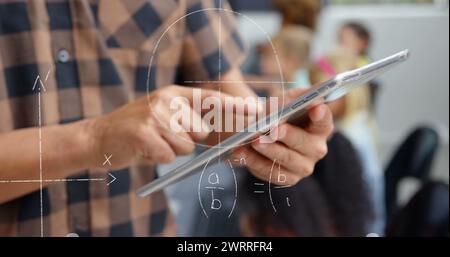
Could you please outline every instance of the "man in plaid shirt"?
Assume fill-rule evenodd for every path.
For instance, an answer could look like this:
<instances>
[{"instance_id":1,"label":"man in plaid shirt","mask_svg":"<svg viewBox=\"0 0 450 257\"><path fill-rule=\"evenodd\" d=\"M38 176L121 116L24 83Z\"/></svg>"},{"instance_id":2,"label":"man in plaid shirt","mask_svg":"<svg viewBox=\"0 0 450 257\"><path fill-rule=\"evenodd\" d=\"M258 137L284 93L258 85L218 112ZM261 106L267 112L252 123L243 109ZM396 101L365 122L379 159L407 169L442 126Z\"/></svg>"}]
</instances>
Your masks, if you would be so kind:
<instances>
[{"instance_id":1,"label":"man in plaid shirt","mask_svg":"<svg viewBox=\"0 0 450 257\"><path fill-rule=\"evenodd\" d=\"M192 97L192 88L177 86L188 80L243 80L238 68L244 49L235 26L232 13L218 11L222 1L192 0L50 0L44 1L0 0L0 181L21 181L25 183L0 183L0 236L39 236L42 230L44 236L64 236L69 233L76 233L82 236L153 236L174 235L174 221L168 210L164 194L160 192L145 198L137 198L135 190L155 178L154 165L171 162L176 156L191 153L195 142L205 139L208 133L181 132L176 134L167 130L170 99L176 96ZM279 160L292 185L313 171L314 163L326 154L326 139L332 129L332 116L327 106L320 105L308 112L311 122L303 128L285 124L278 127L278 141L270 144L255 143L240 150L237 154L247 156L249 170L258 177L266 179L273 159ZM225 94L236 96L253 96L253 92L242 82L223 87L223 95L211 90L202 90L202 97L212 96L221 97ZM148 64L160 36L170 27L162 39L150 69L149 83L147 88ZM88 179L105 177L109 171L117 180L109 185ZM39 104L37 89L32 88L38 75L45 84ZM39 150L39 106L42 113L42 156ZM43 180L42 201L43 231L41 227L40 184ZM288 98L299 96L299 91L288 92ZM42 181L40 177L40 160L42 160ZM105 164L105 155L111 164ZM70 179L57 182L64 177ZM223 8L230 10L225 3Z\"/></svg>"}]
</instances>

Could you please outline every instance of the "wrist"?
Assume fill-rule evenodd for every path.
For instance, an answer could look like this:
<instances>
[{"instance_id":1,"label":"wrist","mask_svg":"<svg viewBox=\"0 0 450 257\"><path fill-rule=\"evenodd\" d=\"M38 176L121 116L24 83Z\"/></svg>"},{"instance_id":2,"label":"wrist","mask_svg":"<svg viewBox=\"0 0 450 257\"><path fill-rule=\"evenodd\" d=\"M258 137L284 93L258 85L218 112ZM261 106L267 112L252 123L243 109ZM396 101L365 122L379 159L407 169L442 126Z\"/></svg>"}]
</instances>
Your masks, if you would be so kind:
<instances>
[{"instance_id":1,"label":"wrist","mask_svg":"<svg viewBox=\"0 0 450 257\"><path fill-rule=\"evenodd\" d=\"M77 166L82 167L82 169L90 169L96 167L96 163L98 162L98 156L96 135L95 120L93 119L87 119L80 121L69 125L73 131L73 135L72 144L74 147L73 155L77 158L73 159L77 162Z\"/></svg>"}]
</instances>

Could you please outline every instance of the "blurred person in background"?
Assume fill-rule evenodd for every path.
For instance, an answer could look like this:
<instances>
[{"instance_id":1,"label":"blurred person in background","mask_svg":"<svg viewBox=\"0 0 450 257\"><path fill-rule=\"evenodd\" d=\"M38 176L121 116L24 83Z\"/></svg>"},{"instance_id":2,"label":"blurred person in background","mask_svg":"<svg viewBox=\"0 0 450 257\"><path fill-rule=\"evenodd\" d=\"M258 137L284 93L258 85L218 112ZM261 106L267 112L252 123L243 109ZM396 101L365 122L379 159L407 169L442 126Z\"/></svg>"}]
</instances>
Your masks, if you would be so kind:
<instances>
[{"instance_id":1,"label":"blurred person in background","mask_svg":"<svg viewBox=\"0 0 450 257\"><path fill-rule=\"evenodd\" d=\"M354 52L358 57L357 63L357 67L361 67L370 63L371 61L368 54L372 36L371 35L369 29L361 23L352 21L344 24L339 30L338 35L338 39L339 45ZM374 105L379 87L378 83L374 81L371 81L368 90L370 94L371 104L371 108L374 109Z\"/></svg>"},{"instance_id":2,"label":"blurred person in background","mask_svg":"<svg viewBox=\"0 0 450 257\"><path fill-rule=\"evenodd\" d=\"M367 184L371 201L374 207L375 216L373 221L369 227L370 233L378 233L382 234L384 230L385 220L384 216L385 212L384 207L384 179L382 167L378 156L376 138L376 127L374 118L371 109L371 104L370 91L368 86L361 86L340 99L330 104L330 107L334 115L337 127L352 143L355 148L362 163L363 177ZM359 57L355 52L347 48L341 47L336 47L328 52L314 63L311 68L310 76L312 84L323 82L342 72L353 69L358 67Z\"/></svg>"},{"instance_id":3,"label":"blurred person in background","mask_svg":"<svg viewBox=\"0 0 450 257\"><path fill-rule=\"evenodd\" d=\"M310 50L312 41L316 30L318 17L321 10L321 3L317 0L273 0L274 7L281 15L281 28L277 35L273 38L276 49L284 53L281 57L282 69L285 74L283 74L286 81L294 82L296 83L288 83L287 86L296 87L306 87L310 85L308 69L309 71ZM263 68L266 62L266 60L262 57L261 64ZM263 73L266 70L262 69ZM279 44L277 41L281 41Z\"/></svg>"},{"instance_id":4,"label":"blurred person in background","mask_svg":"<svg viewBox=\"0 0 450 257\"><path fill-rule=\"evenodd\" d=\"M294 87L306 87L310 85L309 78L309 65L310 45L313 38L313 34L311 30L301 26L290 25L285 27L281 30L272 38L272 44L271 43L264 44L259 47L261 73L267 76L276 77L280 75L279 67L272 48L273 45L278 55L278 58L281 65L282 74L285 81L296 82L294 83L289 83L285 86Z\"/></svg>"},{"instance_id":5,"label":"blurred person in background","mask_svg":"<svg viewBox=\"0 0 450 257\"><path fill-rule=\"evenodd\" d=\"M384 184L383 173L379 159L378 152L378 132L376 123L374 118L375 104L380 86L376 80L369 82L369 87L363 87L352 97L356 99L358 96L360 103L359 107L355 108L355 112L351 115L347 115L347 119L342 126L347 135L353 135L353 142L359 141L355 143L360 152L365 152L362 157L366 167L367 180L373 192L373 199L378 219L374 225L374 232L379 232L385 224L384 218L385 214L385 206L382 199L384 199ZM344 24L340 29L338 33L338 39L339 45L353 52L357 55L357 68L361 67L370 63L369 51L371 44L372 36L367 26L360 22L355 21L351 21Z\"/></svg>"},{"instance_id":6,"label":"blurred person in background","mask_svg":"<svg viewBox=\"0 0 450 257\"><path fill-rule=\"evenodd\" d=\"M358 59L357 66L360 67L365 65L370 62L368 55L368 51L370 44L371 36L369 30L365 26L360 23L354 22L349 22L342 25L338 33L338 40L340 45L352 51L358 55Z\"/></svg>"},{"instance_id":7,"label":"blurred person in background","mask_svg":"<svg viewBox=\"0 0 450 257\"><path fill-rule=\"evenodd\" d=\"M340 133L338 128L328 142L328 155L315 166L315 174L295 186L288 188L271 190L272 203L264 196L253 194L254 183L260 183L252 176L245 176L242 191L246 195L242 210L243 214L241 219L243 235L272 236L364 236L372 231L376 218L372 196L372 190L368 186L364 164L361 155L344 133ZM340 72L356 68L358 59L354 52L342 47L336 47L310 66L310 81L303 87L325 81ZM368 100L364 89L368 87L361 87L343 98L329 104L339 128L350 122L354 113L364 108ZM290 74L283 69L289 66L282 62L283 74ZM277 45L278 38L277 35L274 39L274 45ZM282 49L278 52L282 56ZM292 52L287 56L293 56ZM279 60L284 61L284 57ZM288 200L290 205L286 205Z\"/></svg>"},{"instance_id":8,"label":"blurred person in background","mask_svg":"<svg viewBox=\"0 0 450 257\"><path fill-rule=\"evenodd\" d=\"M310 55L310 45L313 39L316 27L318 15L320 14L321 6L320 1L316 0L273 0L274 9L281 15L281 23L279 31L271 38L274 48L273 50L271 42L266 42L257 46L249 51L248 58L241 67L247 78L254 76L260 77L266 77L270 79L280 80L280 72L275 55L274 50L278 53L278 58L280 62L284 82L288 81L297 82L286 84L292 86L304 86L309 85L308 70ZM262 85L251 85L257 92L274 90L277 87L270 85L269 87Z\"/></svg>"},{"instance_id":9,"label":"blurred person in background","mask_svg":"<svg viewBox=\"0 0 450 257\"><path fill-rule=\"evenodd\" d=\"M339 132L335 132L327 143L329 151L326 157L317 163L314 174L294 186L286 188L273 187L269 196L265 194L257 194L254 192L256 183L267 184L250 175L244 174L243 182L240 191L243 196L240 203L241 219L241 232L243 236L300 236L304 237L315 236L367 236L368 228L373 219L373 209L364 180L360 161L354 148L349 140ZM275 164L273 172L277 175L278 169Z\"/></svg>"},{"instance_id":10,"label":"blurred person in background","mask_svg":"<svg viewBox=\"0 0 450 257\"><path fill-rule=\"evenodd\" d=\"M285 195L289 195L293 205L289 206L281 205L275 214L266 199L254 195L251 190L254 185L255 177L247 176L243 180L245 185L243 189L249 201L242 206L242 230L244 235L275 236L365 236L369 231L374 218L371 199L363 177L362 166L358 155L351 143L343 134L336 132L328 141L329 152L327 157L317 164L315 171L317 175L306 179L301 183L291 188L280 190L272 190L272 197L275 202L286 203ZM314 83L321 82L326 78L314 72L315 80L311 84L310 73L310 48L316 26L317 16L320 10L320 1L274 0L274 6L282 15L282 24L280 30L272 37L272 41L258 46L257 51L259 59L257 64L257 74L275 79L279 78L280 68L275 57L274 47L279 60L284 81L286 86L307 88ZM348 70L356 67L356 56L342 47L344 58L333 64L340 70ZM344 117L346 100L340 100L330 104L331 108L339 118ZM278 94L282 87L271 85L266 89L269 95ZM343 180L337 178L338 174Z\"/></svg>"}]
</instances>

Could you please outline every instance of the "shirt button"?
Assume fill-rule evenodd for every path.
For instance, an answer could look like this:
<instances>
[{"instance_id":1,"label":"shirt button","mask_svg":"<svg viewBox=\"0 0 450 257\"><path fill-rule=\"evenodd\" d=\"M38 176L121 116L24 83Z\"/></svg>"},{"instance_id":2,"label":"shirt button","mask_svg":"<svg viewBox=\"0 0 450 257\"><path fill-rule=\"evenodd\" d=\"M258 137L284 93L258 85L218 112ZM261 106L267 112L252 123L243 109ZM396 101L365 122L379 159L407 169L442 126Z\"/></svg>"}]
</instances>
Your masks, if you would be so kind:
<instances>
[{"instance_id":1,"label":"shirt button","mask_svg":"<svg viewBox=\"0 0 450 257\"><path fill-rule=\"evenodd\" d=\"M58 57L59 62L64 63L68 62L70 58L70 56L69 52L65 49L60 49L62 50L59 50L57 54L57 59Z\"/></svg>"}]
</instances>

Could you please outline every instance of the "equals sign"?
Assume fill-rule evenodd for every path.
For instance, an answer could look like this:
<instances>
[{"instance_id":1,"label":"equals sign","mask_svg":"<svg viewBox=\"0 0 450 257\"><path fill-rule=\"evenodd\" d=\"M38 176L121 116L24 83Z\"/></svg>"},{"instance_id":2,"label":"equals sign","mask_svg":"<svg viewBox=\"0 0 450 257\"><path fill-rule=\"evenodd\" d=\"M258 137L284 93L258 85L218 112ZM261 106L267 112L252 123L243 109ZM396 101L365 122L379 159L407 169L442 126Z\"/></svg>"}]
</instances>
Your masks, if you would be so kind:
<instances>
[{"instance_id":1,"label":"equals sign","mask_svg":"<svg viewBox=\"0 0 450 257\"><path fill-rule=\"evenodd\" d=\"M262 194L266 191L259 190L255 190L254 193L257 194ZM264 186L264 183L254 183L255 186Z\"/></svg>"}]
</instances>

